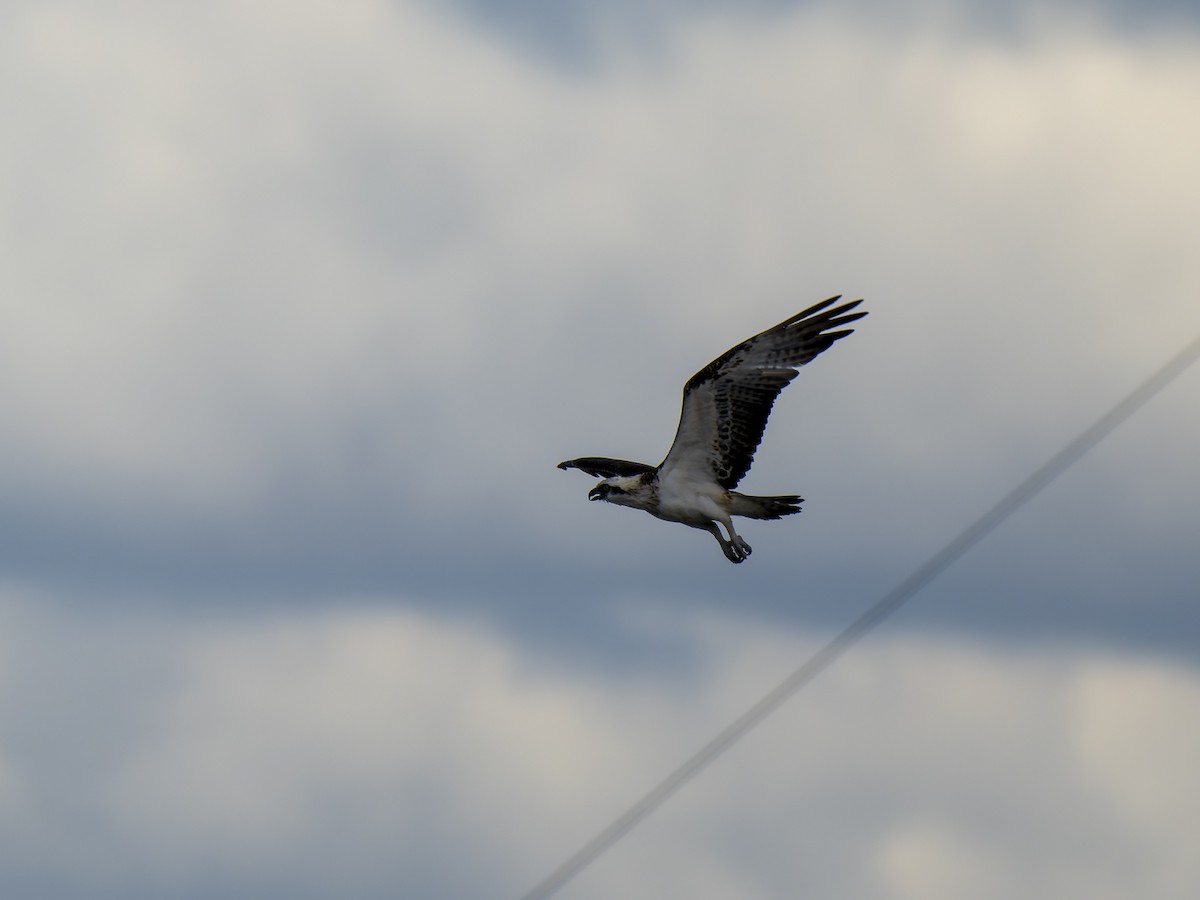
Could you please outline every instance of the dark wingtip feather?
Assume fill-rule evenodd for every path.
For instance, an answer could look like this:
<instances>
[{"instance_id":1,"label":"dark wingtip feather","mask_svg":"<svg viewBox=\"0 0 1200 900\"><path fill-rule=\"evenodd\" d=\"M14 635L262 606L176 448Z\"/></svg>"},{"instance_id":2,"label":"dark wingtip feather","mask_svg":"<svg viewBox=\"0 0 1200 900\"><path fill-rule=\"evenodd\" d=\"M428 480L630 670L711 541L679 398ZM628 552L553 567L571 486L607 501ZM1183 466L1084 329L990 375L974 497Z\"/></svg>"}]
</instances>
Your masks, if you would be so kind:
<instances>
[{"instance_id":1,"label":"dark wingtip feather","mask_svg":"<svg viewBox=\"0 0 1200 900\"><path fill-rule=\"evenodd\" d=\"M865 317L868 315L868 311L864 310L862 311L838 316L835 318L830 319L830 324L836 325L856 321Z\"/></svg>"},{"instance_id":2,"label":"dark wingtip feather","mask_svg":"<svg viewBox=\"0 0 1200 900\"><path fill-rule=\"evenodd\" d=\"M841 304L833 308L825 310L819 318L826 321L833 321L838 319L847 317L860 318L866 315L867 311L863 311L855 313L850 312L863 302L861 298L845 303Z\"/></svg>"},{"instance_id":3,"label":"dark wingtip feather","mask_svg":"<svg viewBox=\"0 0 1200 900\"><path fill-rule=\"evenodd\" d=\"M805 319L818 313L840 300L842 296L839 294L826 299L815 304L807 308L796 314L782 324L786 326Z\"/></svg>"},{"instance_id":4,"label":"dark wingtip feather","mask_svg":"<svg viewBox=\"0 0 1200 900\"><path fill-rule=\"evenodd\" d=\"M867 315L866 311L854 313L850 312L863 303L861 298L830 308L835 303L841 299L842 295L835 295L800 312L781 323L776 328L814 327L819 322L822 328L834 327L845 322L853 321Z\"/></svg>"},{"instance_id":5,"label":"dark wingtip feather","mask_svg":"<svg viewBox=\"0 0 1200 900\"><path fill-rule=\"evenodd\" d=\"M844 338L854 333L854 329L846 329L840 331L823 333L822 337L830 343Z\"/></svg>"}]
</instances>

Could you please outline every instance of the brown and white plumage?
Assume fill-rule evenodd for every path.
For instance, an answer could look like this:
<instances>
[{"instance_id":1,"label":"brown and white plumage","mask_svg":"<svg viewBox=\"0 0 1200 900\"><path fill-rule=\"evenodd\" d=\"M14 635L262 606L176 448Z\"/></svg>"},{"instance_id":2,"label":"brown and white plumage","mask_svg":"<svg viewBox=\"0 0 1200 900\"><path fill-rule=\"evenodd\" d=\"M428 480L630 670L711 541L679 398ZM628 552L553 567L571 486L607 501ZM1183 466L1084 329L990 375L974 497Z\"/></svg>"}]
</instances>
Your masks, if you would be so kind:
<instances>
[{"instance_id":1,"label":"brown and white plumage","mask_svg":"<svg viewBox=\"0 0 1200 900\"><path fill-rule=\"evenodd\" d=\"M589 498L642 509L660 518L707 530L716 537L729 561L741 563L752 550L733 528L731 516L772 519L799 512L802 499L797 496L753 497L733 490L749 470L776 398L804 365L854 330L834 330L865 316L867 312L853 312L861 300L835 306L840 295L817 304L731 348L694 375L684 386L682 410L675 440L659 466L601 457L584 457L559 463L561 469L577 468L603 480L589 492ZM717 524L723 525L729 537L723 536Z\"/></svg>"}]
</instances>

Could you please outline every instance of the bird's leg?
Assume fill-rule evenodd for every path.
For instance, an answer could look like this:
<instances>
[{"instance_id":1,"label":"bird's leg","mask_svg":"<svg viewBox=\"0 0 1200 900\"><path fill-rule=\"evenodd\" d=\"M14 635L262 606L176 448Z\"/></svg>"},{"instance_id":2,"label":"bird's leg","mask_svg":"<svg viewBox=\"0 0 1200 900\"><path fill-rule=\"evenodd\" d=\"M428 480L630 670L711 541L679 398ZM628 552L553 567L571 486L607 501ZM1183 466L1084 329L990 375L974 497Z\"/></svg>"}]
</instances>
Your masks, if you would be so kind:
<instances>
[{"instance_id":1,"label":"bird's leg","mask_svg":"<svg viewBox=\"0 0 1200 900\"><path fill-rule=\"evenodd\" d=\"M741 536L737 534L733 526L731 518L726 518L722 523L728 533L730 542L739 553L743 560L752 553L752 548Z\"/></svg>"},{"instance_id":2,"label":"bird's leg","mask_svg":"<svg viewBox=\"0 0 1200 900\"><path fill-rule=\"evenodd\" d=\"M726 540L716 522L710 522L708 529L718 541L725 556L733 563L740 563L744 561L749 552L748 544L743 551L742 546L746 543L739 538L735 540Z\"/></svg>"}]
</instances>

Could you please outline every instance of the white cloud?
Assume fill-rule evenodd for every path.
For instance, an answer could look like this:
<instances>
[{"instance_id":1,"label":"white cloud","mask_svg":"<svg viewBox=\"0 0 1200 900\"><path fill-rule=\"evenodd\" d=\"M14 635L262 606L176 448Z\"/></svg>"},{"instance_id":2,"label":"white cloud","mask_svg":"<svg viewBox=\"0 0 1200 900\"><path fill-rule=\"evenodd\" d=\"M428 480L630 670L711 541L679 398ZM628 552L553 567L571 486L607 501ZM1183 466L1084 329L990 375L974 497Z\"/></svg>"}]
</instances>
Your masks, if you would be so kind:
<instances>
[{"instance_id":1,"label":"white cloud","mask_svg":"<svg viewBox=\"0 0 1200 900\"><path fill-rule=\"evenodd\" d=\"M41 702L73 754L33 753L19 743L0 747L7 785L0 829L11 838L5 877L50 879L59 891L96 883L115 897L172 889L178 896L202 896L206 883L291 896L323 895L335 886L359 896L383 896L402 883L425 896L516 895L552 867L807 656L820 640L707 617L640 618L643 633L666 628L699 664L641 667L620 676L503 637L477 625L352 604L337 612L218 615L166 624L135 616L94 636L153 680L126 679L104 657L61 656L61 630L35 608L8 601L6 618L24 639L16 670L33 686L54 667L65 682L90 685L102 706L55 709L63 696L11 683L0 698L0 732L19 736L29 724L13 701ZM1022 650L946 639L892 636L860 646L600 860L563 896L793 896L799 885L823 897L1183 897L1196 879L1196 702L1200 677L1194 669L1105 653L1046 646ZM57 767L77 764L90 746L111 748L70 775ZM53 877L38 869L44 859L57 861ZM111 736L110 723L137 723Z\"/></svg>"},{"instance_id":2,"label":"white cloud","mask_svg":"<svg viewBox=\"0 0 1200 900\"><path fill-rule=\"evenodd\" d=\"M1200 716L1183 712L1189 708L1200 709L1200 686L1193 677L1178 678L1180 671L1163 664L1112 666L1097 662L1079 674L1074 693L1078 712L1077 749L1082 771L1098 792L1122 814L1143 840L1152 840L1159 829L1169 829L1180 836L1181 842L1195 846L1200 837L1200 779L1180 776L1181 768L1200 754ZM1161 870L1165 878L1178 878L1191 866L1190 856L1163 855ZM1173 728L1165 736L1154 725L1177 715Z\"/></svg>"}]
</instances>

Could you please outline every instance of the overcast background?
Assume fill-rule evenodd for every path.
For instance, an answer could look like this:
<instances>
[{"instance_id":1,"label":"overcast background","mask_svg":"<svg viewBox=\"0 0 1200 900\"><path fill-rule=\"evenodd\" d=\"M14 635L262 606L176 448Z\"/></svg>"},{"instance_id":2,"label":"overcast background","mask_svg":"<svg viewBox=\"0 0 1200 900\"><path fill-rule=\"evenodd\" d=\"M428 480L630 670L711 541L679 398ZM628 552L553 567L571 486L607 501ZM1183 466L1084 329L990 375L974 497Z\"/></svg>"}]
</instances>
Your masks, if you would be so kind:
<instances>
[{"instance_id":1,"label":"overcast background","mask_svg":"<svg viewBox=\"0 0 1200 900\"><path fill-rule=\"evenodd\" d=\"M16 2L0 11L0 893L11 898L516 898L1200 331L1200 19L1186 2L1029 3L569 2ZM1200 879L1200 422L1200 369L1187 374L562 893L570 898L1191 898ZM837 292L864 298L871 315L782 395L745 491L805 495L803 516L743 527L755 556L734 568L708 535L586 500L592 478L554 470L559 459L596 454L658 462L671 440L685 378L735 342Z\"/></svg>"}]
</instances>

